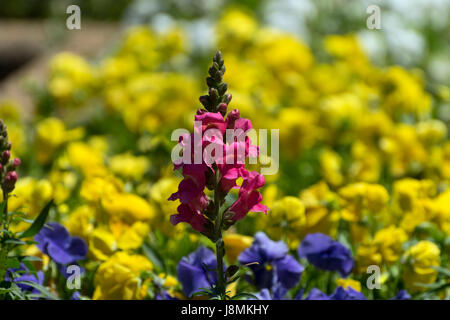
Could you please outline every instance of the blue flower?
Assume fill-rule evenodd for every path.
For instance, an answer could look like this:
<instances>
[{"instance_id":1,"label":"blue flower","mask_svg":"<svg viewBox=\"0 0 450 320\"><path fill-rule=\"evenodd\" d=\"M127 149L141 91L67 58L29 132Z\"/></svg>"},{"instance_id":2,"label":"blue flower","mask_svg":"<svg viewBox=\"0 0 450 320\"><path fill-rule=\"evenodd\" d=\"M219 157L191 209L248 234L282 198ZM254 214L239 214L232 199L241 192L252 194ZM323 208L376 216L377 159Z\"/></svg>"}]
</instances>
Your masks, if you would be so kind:
<instances>
[{"instance_id":1,"label":"blue flower","mask_svg":"<svg viewBox=\"0 0 450 320\"><path fill-rule=\"evenodd\" d=\"M268 238L266 234L262 232L258 232L255 236L252 246L242 252L238 258L239 262L244 265L248 265L253 272L255 277L255 284L260 289L268 288L279 298L285 295L287 290L295 286L298 282L304 269L302 265L291 256L287 255L288 247L281 241L273 241Z\"/></svg>"},{"instance_id":2,"label":"blue flower","mask_svg":"<svg viewBox=\"0 0 450 320\"><path fill-rule=\"evenodd\" d=\"M57 223L52 222L45 225L34 238L35 241L40 243L37 246L41 251L49 256L55 262L62 265L71 264L79 260L85 259L88 249L84 241L80 238L76 236L71 237L69 233L65 227Z\"/></svg>"},{"instance_id":3,"label":"blue flower","mask_svg":"<svg viewBox=\"0 0 450 320\"><path fill-rule=\"evenodd\" d=\"M156 294L155 296L155 300L180 300L177 298L172 296L165 290L164 290L161 292Z\"/></svg>"},{"instance_id":4,"label":"blue flower","mask_svg":"<svg viewBox=\"0 0 450 320\"><path fill-rule=\"evenodd\" d=\"M395 297L391 298L391 300L410 300L411 298L411 297L407 292L406 290L400 290Z\"/></svg>"},{"instance_id":5,"label":"blue flower","mask_svg":"<svg viewBox=\"0 0 450 320\"><path fill-rule=\"evenodd\" d=\"M329 296L320 290L316 288L311 289L311 290L307 296L304 300L367 300L367 298L361 293L357 291L350 287L347 289L343 289L345 288L338 286L332 295ZM295 300L302 300L303 295L304 291L302 289L296 297Z\"/></svg>"},{"instance_id":6,"label":"blue flower","mask_svg":"<svg viewBox=\"0 0 450 320\"><path fill-rule=\"evenodd\" d=\"M286 295L288 291L288 289L284 287L281 283L276 283L271 289L265 288L261 289L258 293L254 294L258 299L259 300L286 300Z\"/></svg>"},{"instance_id":7,"label":"blue flower","mask_svg":"<svg viewBox=\"0 0 450 320\"><path fill-rule=\"evenodd\" d=\"M348 275L352 271L354 264L350 250L340 243L334 240L330 237L321 233L312 233L314 234L309 234L303 239L298 248L298 253L299 257L305 258L317 268L330 271L337 271L344 277Z\"/></svg>"},{"instance_id":8,"label":"blue flower","mask_svg":"<svg viewBox=\"0 0 450 320\"><path fill-rule=\"evenodd\" d=\"M311 289L307 296L304 300L330 300L330 297L328 296L320 290L316 288L312 288L314 289ZM302 300L302 297L304 292L305 291L301 290L295 299L298 300Z\"/></svg>"},{"instance_id":9,"label":"blue flower","mask_svg":"<svg viewBox=\"0 0 450 320\"><path fill-rule=\"evenodd\" d=\"M349 289L344 289L344 288L340 286L338 287L337 287L333 294L330 295L330 299L333 300L367 300L367 298L361 293L357 291L350 287L347 288Z\"/></svg>"},{"instance_id":10,"label":"blue flower","mask_svg":"<svg viewBox=\"0 0 450 320\"><path fill-rule=\"evenodd\" d=\"M269 289L265 288L258 293L254 294L258 299L259 300L275 300L272 297L271 293L270 293ZM255 299L251 299L249 300L253 300Z\"/></svg>"},{"instance_id":11,"label":"blue flower","mask_svg":"<svg viewBox=\"0 0 450 320\"><path fill-rule=\"evenodd\" d=\"M205 247L199 247L196 251L188 255L187 257L183 257L179 263L177 269L178 278L182 285L184 294L189 297L196 292L203 288L209 288L217 284L217 275L216 271L217 265L216 257L213 251Z\"/></svg>"},{"instance_id":12,"label":"blue flower","mask_svg":"<svg viewBox=\"0 0 450 320\"><path fill-rule=\"evenodd\" d=\"M15 282L22 291L27 292L34 294L39 294L40 292L39 290L27 284L19 283L25 281L32 282L43 286L44 280L44 274L42 271L38 271L35 275L30 273L27 267L22 263L21 263L19 268L13 268L9 269L5 277L5 281L11 282L11 281ZM13 278L13 273L19 274L20 275Z\"/></svg>"},{"instance_id":13,"label":"blue flower","mask_svg":"<svg viewBox=\"0 0 450 320\"><path fill-rule=\"evenodd\" d=\"M77 291L75 291L72 295L70 299L71 300L80 300L80 296L81 296L79 292Z\"/></svg>"}]
</instances>

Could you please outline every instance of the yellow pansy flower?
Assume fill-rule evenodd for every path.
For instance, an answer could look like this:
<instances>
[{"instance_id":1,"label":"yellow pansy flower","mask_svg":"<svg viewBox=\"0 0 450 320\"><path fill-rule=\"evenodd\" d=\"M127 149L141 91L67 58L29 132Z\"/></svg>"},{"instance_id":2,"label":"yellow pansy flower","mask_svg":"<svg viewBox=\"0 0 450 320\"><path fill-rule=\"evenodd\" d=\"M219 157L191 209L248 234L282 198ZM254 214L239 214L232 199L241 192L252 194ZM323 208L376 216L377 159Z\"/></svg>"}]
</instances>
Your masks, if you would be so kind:
<instances>
[{"instance_id":1,"label":"yellow pansy flower","mask_svg":"<svg viewBox=\"0 0 450 320\"><path fill-rule=\"evenodd\" d=\"M38 161L43 164L49 163L52 159L56 152L63 144L72 140L80 139L84 134L84 128L76 128L68 131L63 121L56 118L47 118L37 124L35 142L37 155L36 156Z\"/></svg>"},{"instance_id":2,"label":"yellow pansy flower","mask_svg":"<svg viewBox=\"0 0 450 320\"><path fill-rule=\"evenodd\" d=\"M112 172L118 175L129 179L140 180L149 167L149 161L147 157L141 156L134 156L130 153L121 154L113 156L110 160L110 168Z\"/></svg>"},{"instance_id":3,"label":"yellow pansy flower","mask_svg":"<svg viewBox=\"0 0 450 320\"><path fill-rule=\"evenodd\" d=\"M143 256L130 254L126 252L120 251L111 256L109 259L102 263L96 272L94 280L95 289L93 297L94 300L130 300L137 299L141 284L140 273L144 271L149 271L153 270L153 266L149 260Z\"/></svg>"},{"instance_id":4,"label":"yellow pansy flower","mask_svg":"<svg viewBox=\"0 0 450 320\"><path fill-rule=\"evenodd\" d=\"M289 247L293 248L297 247L301 239L299 236L305 227L306 223L305 206L299 198L291 196L287 196L276 202L271 209L265 223L265 229L271 238L278 240L285 236Z\"/></svg>"},{"instance_id":5,"label":"yellow pansy flower","mask_svg":"<svg viewBox=\"0 0 450 320\"><path fill-rule=\"evenodd\" d=\"M242 235L233 233L229 234L224 234L223 239L225 246L225 250L227 258L230 264L235 263L240 253L247 248L251 246L253 239L252 237Z\"/></svg>"},{"instance_id":6,"label":"yellow pansy flower","mask_svg":"<svg viewBox=\"0 0 450 320\"><path fill-rule=\"evenodd\" d=\"M350 287L355 290L359 292L361 292L361 284L360 282L349 278L347 279L340 278L336 280L336 285L339 286L344 287L342 288L347 289Z\"/></svg>"},{"instance_id":7,"label":"yellow pansy flower","mask_svg":"<svg viewBox=\"0 0 450 320\"><path fill-rule=\"evenodd\" d=\"M407 250L405 256L407 259L407 265L403 274L403 278L406 287L409 292L417 292L424 291L427 289L418 285L418 283L427 284L433 283L437 277L437 270L430 267L440 265L440 250L438 246L432 242L424 240L419 242Z\"/></svg>"}]
</instances>

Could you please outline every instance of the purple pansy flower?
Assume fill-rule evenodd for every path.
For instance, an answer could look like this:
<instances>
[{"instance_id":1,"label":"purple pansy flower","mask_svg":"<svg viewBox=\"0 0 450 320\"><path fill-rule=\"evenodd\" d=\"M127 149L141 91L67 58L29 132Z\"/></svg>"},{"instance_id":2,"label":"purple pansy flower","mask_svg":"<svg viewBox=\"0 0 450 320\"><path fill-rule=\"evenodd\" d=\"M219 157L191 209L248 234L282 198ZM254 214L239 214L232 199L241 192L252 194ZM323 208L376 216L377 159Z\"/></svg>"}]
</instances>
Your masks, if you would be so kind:
<instances>
[{"instance_id":1,"label":"purple pansy flower","mask_svg":"<svg viewBox=\"0 0 450 320\"><path fill-rule=\"evenodd\" d=\"M304 269L302 265L291 256L287 255L288 251L286 244L281 241L273 241L268 238L266 234L262 232L258 232L255 236L252 246L242 252L238 259L241 264L248 265L253 272L255 277L255 283L258 288L262 289L266 288L272 290L273 294L280 298L286 294L287 290L295 286L298 282Z\"/></svg>"},{"instance_id":2,"label":"purple pansy flower","mask_svg":"<svg viewBox=\"0 0 450 320\"><path fill-rule=\"evenodd\" d=\"M410 300L411 298L411 297L407 292L406 290L400 290L395 297L391 298L391 300Z\"/></svg>"},{"instance_id":3,"label":"purple pansy flower","mask_svg":"<svg viewBox=\"0 0 450 320\"><path fill-rule=\"evenodd\" d=\"M75 291L72 295L70 299L71 300L80 300L81 295L80 294L78 291Z\"/></svg>"},{"instance_id":4,"label":"purple pansy flower","mask_svg":"<svg viewBox=\"0 0 450 320\"><path fill-rule=\"evenodd\" d=\"M350 287L347 288L349 289L345 289L340 286L335 289L335 291L329 296L320 290L316 288L311 289L311 290L308 294L304 300L367 300L367 298L361 293L357 291ZM297 296L295 300L302 300L303 294L303 290L301 290Z\"/></svg>"},{"instance_id":5,"label":"purple pansy flower","mask_svg":"<svg viewBox=\"0 0 450 320\"><path fill-rule=\"evenodd\" d=\"M54 261L58 264L64 265L71 264L79 260L85 259L88 249L83 239L76 236L71 237L69 233L65 227L55 222L47 223L34 238L35 241L40 243L37 246L42 252L46 254Z\"/></svg>"},{"instance_id":6,"label":"purple pansy flower","mask_svg":"<svg viewBox=\"0 0 450 320\"><path fill-rule=\"evenodd\" d=\"M30 273L27 267L22 263L21 263L19 268L13 268L9 269L5 277L5 281L12 281L16 283L20 287L22 291L26 291L34 294L38 294L39 290L33 287L26 284L20 283L18 282L27 281L32 282L43 286L44 280L44 273L41 271L36 272L36 275ZM12 273L17 273L20 275L13 278Z\"/></svg>"},{"instance_id":7,"label":"purple pansy flower","mask_svg":"<svg viewBox=\"0 0 450 320\"><path fill-rule=\"evenodd\" d=\"M344 277L351 273L354 263L350 250L337 241L326 235L321 233L313 233L307 235L300 244L298 248L298 253L299 257L305 258L317 268L330 271L337 271Z\"/></svg>"},{"instance_id":8,"label":"purple pansy flower","mask_svg":"<svg viewBox=\"0 0 450 320\"><path fill-rule=\"evenodd\" d=\"M261 300L274 300L269 290L270 289L264 288L259 292L253 295L258 298L256 299ZM253 300L255 299L251 299L249 300Z\"/></svg>"},{"instance_id":9,"label":"purple pansy flower","mask_svg":"<svg viewBox=\"0 0 450 320\"><path fill-rule=\"evenodd\" d=\"M342 288L344 287L338 286L340 287L337 287L333 294L330 295L330 299L333 300L367 300L367 299L362 293L357 291L350 287L346 289Z\"/></svg>"},{"instance_id":10,"label":"purple pansy flower","mask_svg":"<svg viewBox=\"0 0 450 320\"><path fill-rule=\"evenodd\" d=\"M284 287L281 283L277 282L279 283L275 283L271 289L265 288L261 289L258 293L254 294L258 299L259 300L286 300L286 294L288 293L288 289Z\"/></svg>"},{"instance_id":11,"label":"purple pansy flower","mask_svg":"<svg viewBox=\"0 0 450 320\"><path fill-rule=\"evenodd\" d=\"M196 251L190 254L186 257L183 257L179 263L177 269L178 278L182 285L183 291L188 297L202 288L209 288L217 284L217 274L215 270L217 266L216 256L213 251L205 247L199 247Z\"/></svg>"},{"instance_id":12,"label":"purple pansy flower","mask_svg":"<svg viewBox=\"0 0 450 320\"><path fill-rule=\"evenodd\" d=\"M165 290L164 290L161 292L156 294L155 296L155 300L180 300L177 298L172 296Z\"/></svg>"},{"instance_id":13,"label":"purple pansy flower","mask_svg":"<svg viewBox=\"0 0 450 320\"><path fill-rule=\"evenodd\" d=\"M312 288L304 300L330 300L330 297L328 296L320 290L316 288ZM302 290L301 290L295 299L298 300L302 300L304 291Z\"/></svg>"}]
</instances>

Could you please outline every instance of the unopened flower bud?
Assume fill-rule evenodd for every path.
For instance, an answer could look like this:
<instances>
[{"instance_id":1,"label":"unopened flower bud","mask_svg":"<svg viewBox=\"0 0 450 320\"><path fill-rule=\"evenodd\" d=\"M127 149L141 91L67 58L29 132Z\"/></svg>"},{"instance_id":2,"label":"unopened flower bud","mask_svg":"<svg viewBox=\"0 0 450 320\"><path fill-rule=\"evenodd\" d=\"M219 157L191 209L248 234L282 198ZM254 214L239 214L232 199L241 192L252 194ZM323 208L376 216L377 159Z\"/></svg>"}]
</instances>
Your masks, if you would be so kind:
<instances>
[{"instance_id":1,"label":"unopened flower bud","mask_svg":"<svg viewBox=\"0 0 450 320\"><path fill-rule=\"evenodd\" d=\"M232 98L232 94L225 94L224 97L224 101L227 105L228 104L231 102Z\"/></svg>"},{"instance_id":2,"label":"unopened flower bud","mask_svg":"<svg viewBox=\"0 0 450 320\"><path fill-rule=\"evenodd\" d=\"M197 115L201 115L205 113L206 112L208 112L206 110L199 108L201 109L198 109L196 113Z\"/></svg>"},{"instance_id":3,"label":"unopened flower bud","mask_svg":"<svg viewBox=\"0 0 450 320\"><path fill-rule=\"evenodd\" d=\"M208 95L202 95L204 96L200 96L199 100L204 107L208 110L209 110L210 106L210 102L209 97Z\"/></svg>"},{"instance_id":4,"label":"unopened flower bud","mask_svg":"<svg viewBox=\"0 0 450 320\"><path fill-rule=\"evenodd\" d=\"M220 104L219 104L218 108L218 112L220 112L224 117L227 112L227 108L228 108L227 104L223 103L222 103Z\"/></svg>"},{"instance_id":5,"label":"unopened flower bud","mask_svg":"<svg viewBox=\"0 0 450 320\"><path fill-rule=\"evenodd\" d=\"M1 159L2 164L7 164L8 160L9 162L10 156L10 151L8 150L4 150L6 151L3 151Z\"/></svg>"},{"instance_id":6,"label":"unopened flower bud","mask_svg":"<svg viewBox=\"0 0 450 320\"><path fill-rule=\"evenodd\" d=\"M14 171L12 171L8 173L5 178L3 187L4 191L9 192L13 191L16 183L18 179L18 176L16 172Z\"/></svg>"},{"instance_id":7,"label":"unopened flower bud","mask_svg":"<svg viewBox=\"0 0 450 320\"><path fill-rule=\"evenodd\" d=\"M21 160L18 158L14 158L12 161L13 165L16 167L20 166L21 164Z\"/></svg>"},{"instance_id":8,"label":"unopened flower bud","mask_svg":"<svg viewBox=\"0 0 450 320\"><path fill-rule=\"evenodd\" d=\"M17 169L17 167L19 167L21 163L21 160L19 158L15 158L13 159L12 159L7 167L7 171L13 171Z\"/></svg>"},{"instance_id":9,"label":"unopened flower bud","mask_svg":"<svg viewBox=\"0 0 450 320\"><path fill-rule=\"evenodd\" d=\"M228 87L227 83L221 83L218 87L218 91L220 95L224 95L226 92L228 88Z\"/></svg>"},{"instance_id":10,"label":"unopened flower bud","mask_svg":"<svg viewBox=\"0 0 450 320\"><path fill-rule=\"evenodd\" d=\"M215 101L218 99L219 95L218 90L214 88L210 88L209 90L209 94L212 100Z\"/></svg>"},{"instance_id":11,"label":"unopened flower bud","mask_svg":"<svg viewBox=\"0 0 450 320\"><path fill-rule=\"evenodd\" d=\"M233 109L235 110L230 111L227 117L227 121L228 123L227 128L229 129L233 129L235 125L236 120L240 118L240 113L238 109Z\"/></svg>"}]
</instances>

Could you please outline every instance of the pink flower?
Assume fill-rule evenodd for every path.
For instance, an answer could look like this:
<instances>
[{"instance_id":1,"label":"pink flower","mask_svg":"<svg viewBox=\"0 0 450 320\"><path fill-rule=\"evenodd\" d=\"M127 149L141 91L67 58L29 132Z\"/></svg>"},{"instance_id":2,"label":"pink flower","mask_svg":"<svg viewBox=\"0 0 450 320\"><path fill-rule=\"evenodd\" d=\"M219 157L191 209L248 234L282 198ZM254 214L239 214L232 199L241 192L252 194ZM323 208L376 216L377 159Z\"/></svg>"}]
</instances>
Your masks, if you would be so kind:
<instances>
[{"instance_id":1,"label":"pink flower","mask_svg":"<svg viewBox=\"0 0 450 320\"><path fill-rule=\"evenodd\" d=\"M248 171L243 167L245 166L240 167L236 167L232 165L225 165L221 167L219 167L219 169L222 173L222 178L220 182L221 189L224 193L228 193L232 188L237 187L236 180L241 177L243 177L248 174Z\"/></svg>"},{"instance_id":2,"label":"pink flower","mask_svg":"<svg viewBox=\"0 0 450 320\"><path fill-rule=\"evenodd\" d=\"M236 120L240 118L240 113L238 109L234 109L228 113L227 118L227 127L228 129L232 129L235 128L235 124Z\"/></svg>"},{"instance_id":3,"label":"pink flower","mask_svg":"<svg viewBox=\"0 0 450 320\"><path fill-rule=\"evenodd\" d=\"M224 134L227 127L227 124L224 119L220 112L215 113L211 112L203 112L199 114L199 112L198 111L196 116L195 114L195 121L201 121L201 134L202 134L207 130L212 128L217 129L223 134ZM200 133L198 128L194 128L196 132Z\"/></svg>"},{"instance_id":4,"label":"pink flower","mask_svg":"<svg viewBox=\"0 0 450 320\"><path fill-rule=\"evenodd\" d=\"M204 164L183 164L182 167L182 172L184 179L179 183L178 191L170 196L168 200L174 201L178 199L183 203L187 203L191 201L195 198L201 193L202 193L206 185L206 172L209 168Z\"/></svg>"},{"instance_id":5,"label":"pink flower","mask_svg":"<svg viewBox=\"0 0 450 320\"><path fill-rule=\"evenodd\" d=\"M177 207L178 214L171 215L170 220L173 225L175 225L181 222L185 222L190 224L193 228L199 232L204 232L204 226L207 221L199 209L194 209L188 204L182 204Z\"/></svg>"},{"instance_id":6,"label":"pink flower","mask_svg":"<svg viewBox=\"0 0 450 320\"><path fill-rule=\"evenodd\" d=\"M263 212L267 214L268 208L260 203L262 200L262 195L256 190L264 185L265 181L264 176L260 174L255 171L251 171L245 178L239 191L239 196L235 203L230 207L229 211L234 213L233 217L232 219L236 221L241 219L245 217L248 212Z\"/></svg>"},{"instance_id":7,"label":"pink flower","mask_svg":"<svg viewBox=\"0 0 450 320\"><path fill-rule=\"evenodd\" d=\"M228 193L230 189L237 186L236 181L238 178L246 176L249 172L244 168L245 160L245 155L241 154L245 151L245 147L241 144L240 146L238 143L234 143L230 146L225 146L224 157L222 163L217 165L222 177L220 182L221 188L224 193Z\"/></svg>"}]
</instances>

